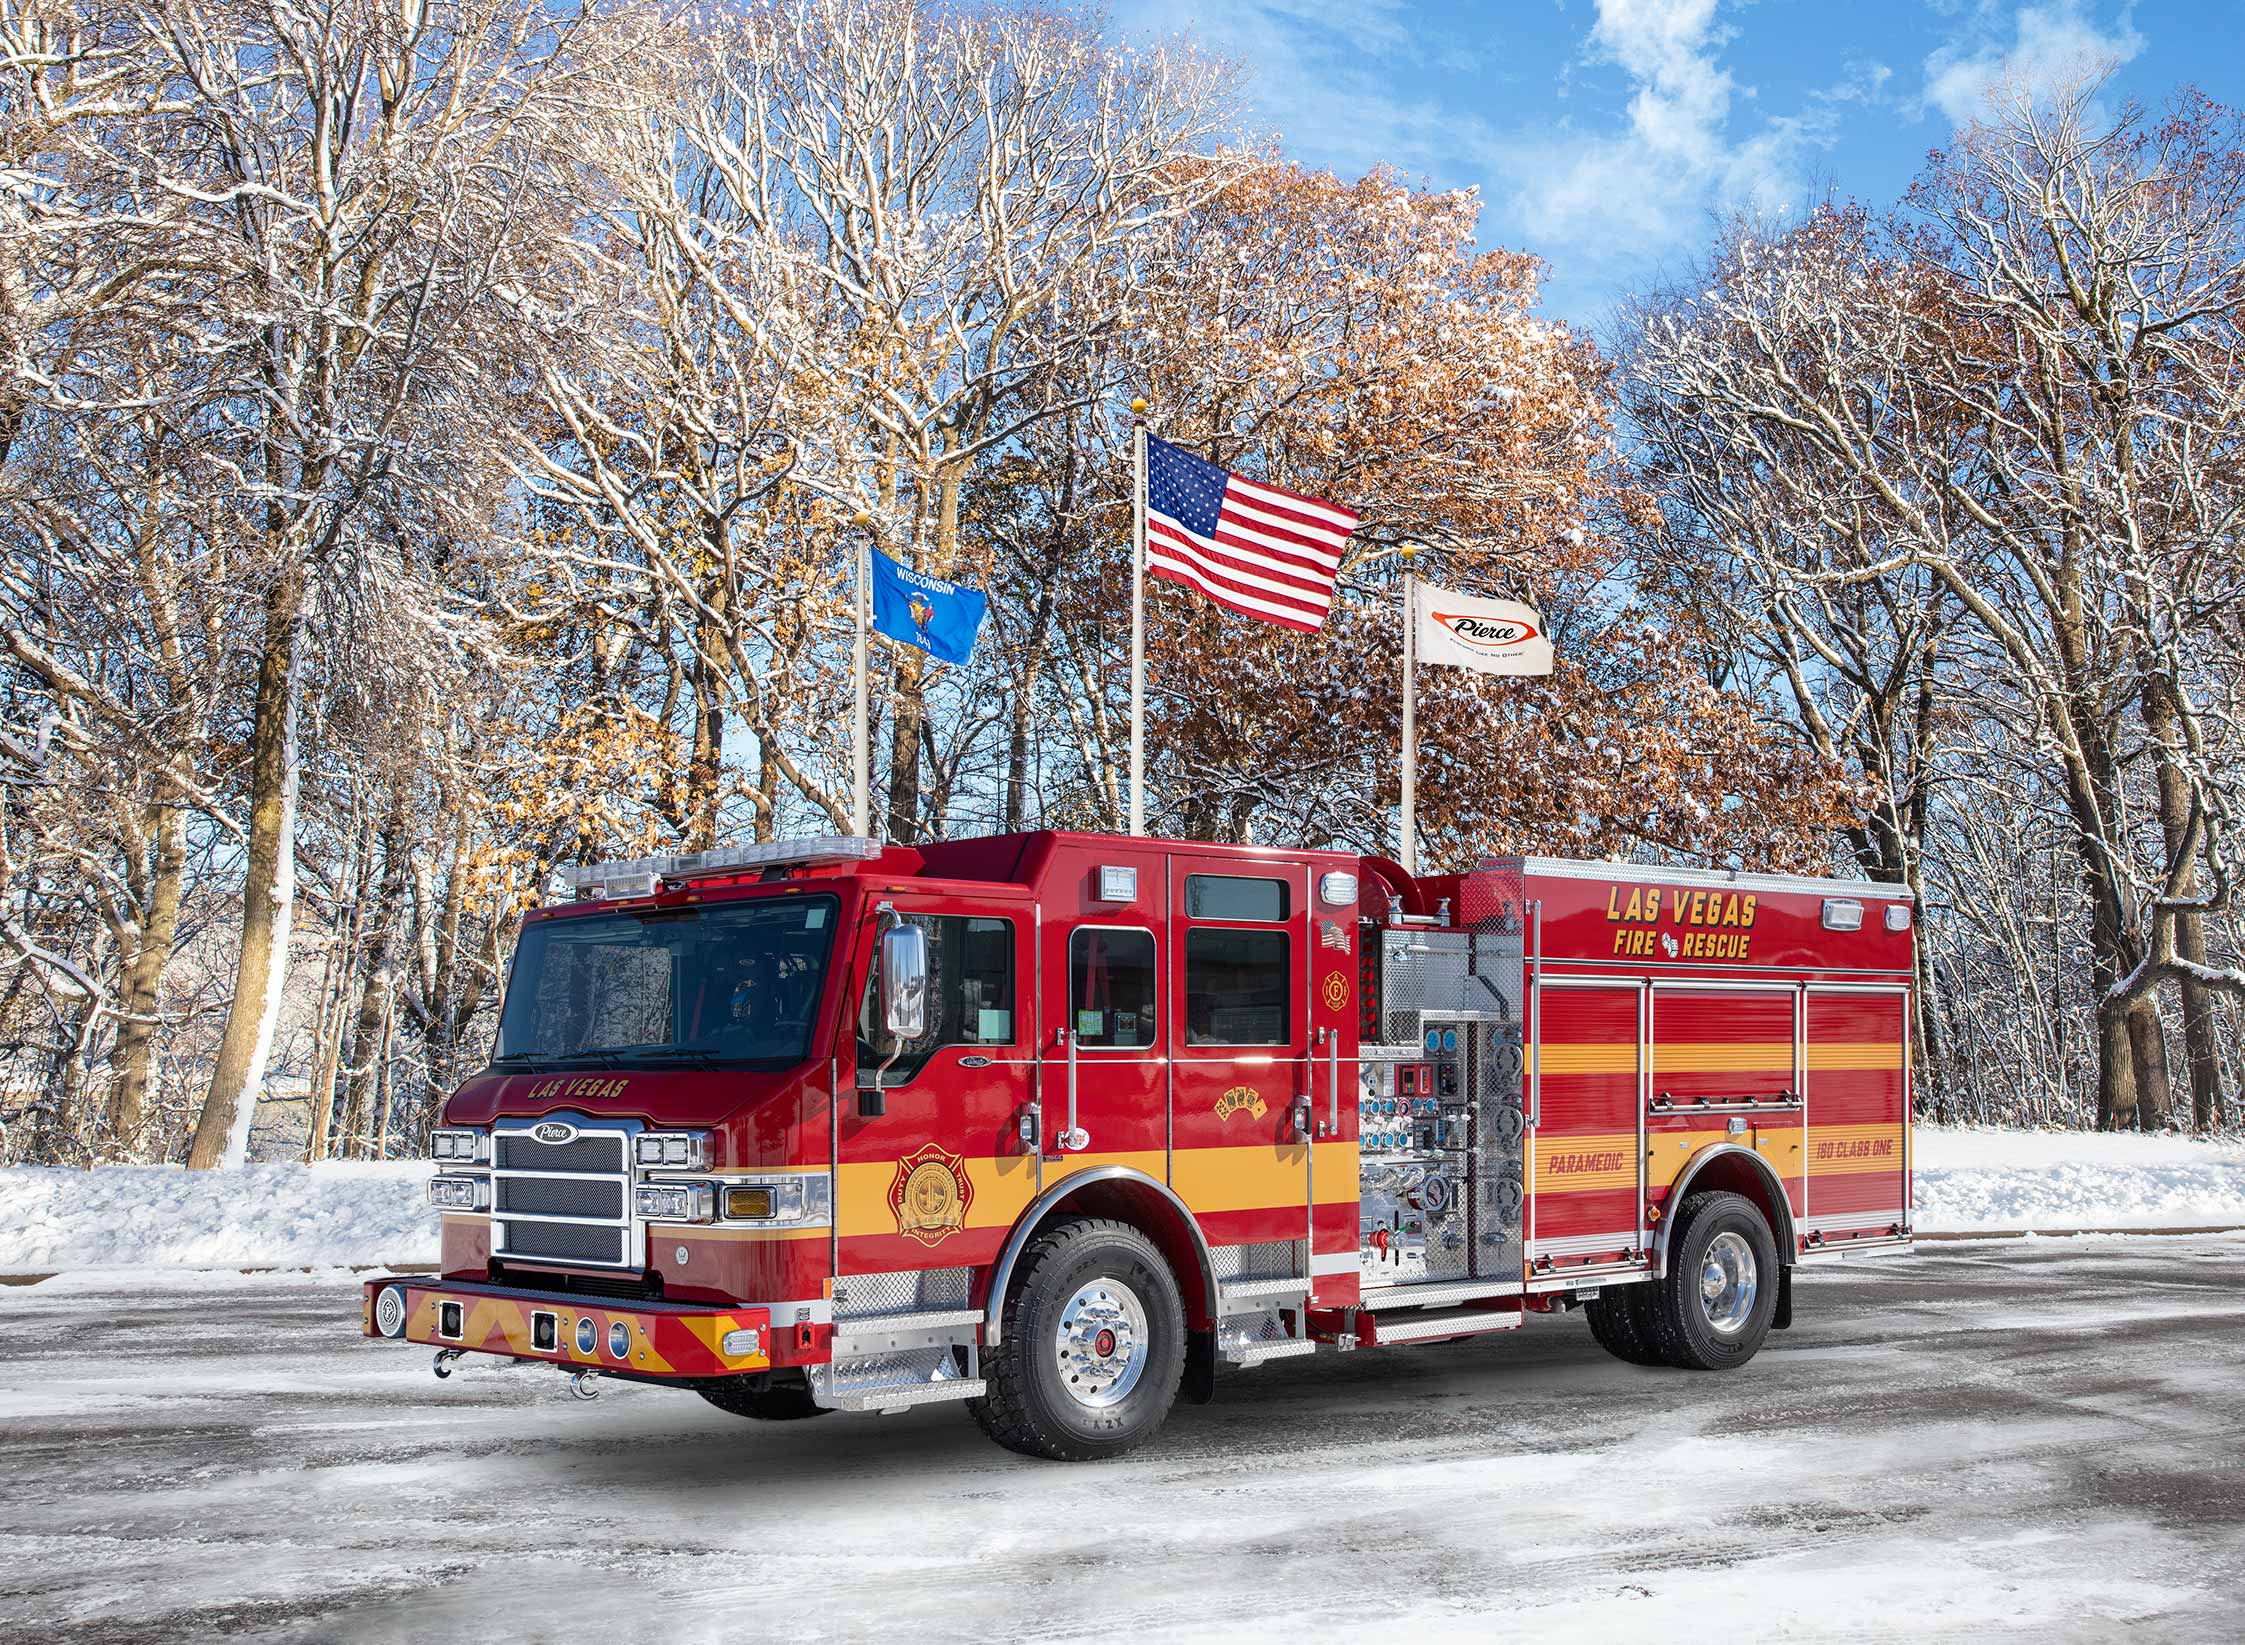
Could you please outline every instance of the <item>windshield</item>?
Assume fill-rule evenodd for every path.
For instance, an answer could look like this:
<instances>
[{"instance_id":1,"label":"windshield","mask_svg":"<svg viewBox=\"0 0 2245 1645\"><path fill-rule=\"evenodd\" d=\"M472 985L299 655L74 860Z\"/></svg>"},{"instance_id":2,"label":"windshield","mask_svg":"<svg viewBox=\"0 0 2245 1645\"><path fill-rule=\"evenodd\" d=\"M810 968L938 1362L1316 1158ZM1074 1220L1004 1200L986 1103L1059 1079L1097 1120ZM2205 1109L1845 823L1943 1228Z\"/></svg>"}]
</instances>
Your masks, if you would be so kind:
<instances>
[{"instance_id":1,"label":"windshield","mask_svg":"<svg viewBox=\"0 0 2245 1645\"><path fill-rule=\"evenodd\" d=\"M501 1017L494 1061L501 1064L561 1063L781 1066L801 1061L807 1053L837 917L837 900L830 896L792 896L692 908L532 921L520 939Z\"/></svg>"}]
</instances>

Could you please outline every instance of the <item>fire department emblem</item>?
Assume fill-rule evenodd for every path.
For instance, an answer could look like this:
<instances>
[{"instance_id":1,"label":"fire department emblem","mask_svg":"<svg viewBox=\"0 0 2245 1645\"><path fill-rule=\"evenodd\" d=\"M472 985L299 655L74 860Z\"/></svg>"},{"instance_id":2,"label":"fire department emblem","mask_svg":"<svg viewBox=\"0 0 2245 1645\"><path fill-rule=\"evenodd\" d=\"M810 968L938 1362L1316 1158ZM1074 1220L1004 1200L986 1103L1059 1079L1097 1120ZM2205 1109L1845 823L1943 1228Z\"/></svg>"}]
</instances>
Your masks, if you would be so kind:
<instances>
[{"instance_id":1,"label":"fire department emblem","mask_svg":"<svg viewBox=\"0 0 2245 1645\"><path fill-rule=\"evenodd\" d=\"M1339 1011L1346 1005L1349 989L1347 980L1342 972L1335 970L1327 974L1322 985L1323 1000L1329 1010Z\"/></svg>"},{"instance_id":2,"label":"fire department emblem","mask_svg":"<svg viewBox=\"0 0 2245 1645\"><path fill-rule=\"evenodd\" d=\"M932 1247L962 1230L965 1214L972 1202L972 1190L963 1158L931 1143L900 1161L888 1197L900 1233Z\"/></svg>"},{"instance_id":3,"label":"fire department emblem","mask_svg":"<svg viewBox=\"0 0 2245 1645\"><path fill-rule=\"evenodd\" d=\"M1219 1120L1227 1120L1237 1113L1246 1112L1253 1118L1263 1118L1268 1112L1267 1105L1255 1089L1248 1086L1235 1086L1224 1091L1214 1104L1214 1113Z\"/></svg>"}]
</instances>

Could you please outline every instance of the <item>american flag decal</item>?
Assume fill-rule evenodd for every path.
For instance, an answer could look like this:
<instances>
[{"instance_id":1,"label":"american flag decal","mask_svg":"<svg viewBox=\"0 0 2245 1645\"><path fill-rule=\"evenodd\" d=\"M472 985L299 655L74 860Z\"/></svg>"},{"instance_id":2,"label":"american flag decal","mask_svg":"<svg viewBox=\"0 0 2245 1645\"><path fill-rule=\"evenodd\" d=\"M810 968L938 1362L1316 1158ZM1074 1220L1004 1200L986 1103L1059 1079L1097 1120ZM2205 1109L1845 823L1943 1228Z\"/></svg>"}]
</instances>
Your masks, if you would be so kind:
<instances>
[{"instance_id":1,"label":"american flag decal","mask_svg":"<svg viewBox=\"0 0 2245 1645\"><path fill-rule=\"evenodd\" d=\"M1242 478L1178 447L1148 435L1146 486L1146 565L1151 572L1187 584L1230 610L1307 632L1319 631L1329 612L1341 559L1358 517L1352 510Z\"/></svg>"},{"instance_id":2,"label":"american flag decal","mask_svg":"<svg viewBox=\"0 0 2245 1645\"><path fill-rule=\"evenodd\" d=\"M1347 930L1336 921L1319 919L1319 943L1322 948L1333 949L1345 954L1350 951L1350 940Z\"/></svg>"}]
</instances>

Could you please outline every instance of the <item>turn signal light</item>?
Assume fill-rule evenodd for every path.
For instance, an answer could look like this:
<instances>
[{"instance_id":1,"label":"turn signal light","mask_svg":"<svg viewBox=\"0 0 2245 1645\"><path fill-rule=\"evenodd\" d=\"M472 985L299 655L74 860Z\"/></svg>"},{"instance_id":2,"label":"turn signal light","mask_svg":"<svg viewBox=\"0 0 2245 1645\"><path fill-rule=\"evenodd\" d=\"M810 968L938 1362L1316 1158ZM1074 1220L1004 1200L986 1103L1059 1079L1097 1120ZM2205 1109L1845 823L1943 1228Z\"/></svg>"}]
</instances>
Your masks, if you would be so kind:
<instances>
[{"instance_id":1,"label":"turn signal light","mask_svg":"<svg viewBox=\"0 0 2245 1645\"><path fill-rule=\"evenodd\" d=\"M721 1354L726 1357L752 1357L762 1353L761 1332L755 1328L746 1328L726 1332L721 1339L720 1346Z\"/></svg>"},{"instance_id":2,"label":"turn signal light","mask_svg":"<svg viewBox=\"0 0 2245 1645\"><path fill-rule=\"evenodd\" d=\"M774 1189L769 1186L728 1188L725 1197L725 1214L728 1218L770 1220L776 1213L776 1197Z\"/></svg>"}]
</instances>

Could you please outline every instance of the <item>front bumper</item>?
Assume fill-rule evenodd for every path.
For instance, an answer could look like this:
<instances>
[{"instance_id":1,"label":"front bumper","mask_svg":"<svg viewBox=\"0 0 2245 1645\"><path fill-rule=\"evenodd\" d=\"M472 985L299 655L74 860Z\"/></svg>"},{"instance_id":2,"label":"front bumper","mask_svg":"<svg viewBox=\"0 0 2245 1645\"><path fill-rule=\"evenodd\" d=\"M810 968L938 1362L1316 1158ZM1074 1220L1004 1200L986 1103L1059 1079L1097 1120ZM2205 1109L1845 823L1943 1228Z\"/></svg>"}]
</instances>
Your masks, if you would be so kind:
<instances>
[{"instance_id":1,"label":"front bumper","mask_svg":"<svg viewBox=\"0 0 2245 1645\"><path fill-rule=\"evenodd\" d=\"M362 1330L367 1337L385 1337L376 1322L376 1299L384 1288L401 1288L406 1302L403 1326L396 1339L439 1348L486 1353L656 1379L725 1376L769 1369L772 1343L768 1308L625 1302L535 1292L477 1283L402 1276L365 1281L362 1294ZM727 1336L754 1330L752 1352L725 1352Z\"/></svg>"}]
</instances>

